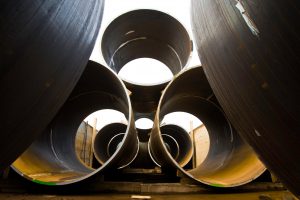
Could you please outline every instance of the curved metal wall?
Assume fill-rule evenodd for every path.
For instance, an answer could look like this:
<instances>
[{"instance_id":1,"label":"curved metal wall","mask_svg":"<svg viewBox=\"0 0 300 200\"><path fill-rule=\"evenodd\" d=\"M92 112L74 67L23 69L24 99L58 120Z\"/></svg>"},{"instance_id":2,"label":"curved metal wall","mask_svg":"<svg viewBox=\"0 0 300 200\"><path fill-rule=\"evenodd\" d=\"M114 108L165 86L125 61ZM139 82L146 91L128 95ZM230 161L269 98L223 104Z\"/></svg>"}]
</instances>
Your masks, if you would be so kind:
<instances>
[{"instance_id":1,"label":"curved metal wall","mask_svg":"<svg viewBox=\"0 0 300 200\"><path fill-rule=\"evenodd\" d=\"M199 182L218 187L232 187L241 185L250 182L265 171L265 167L259 160L253 150L242 140L237 132L233 128L215 99L211 98L213 93L204 74L202 67L194 67L183 72L172 81L166 88L161 97L155 118L154 126L150 138L151 156L163 167L170 167L177 168L189 177ZM210 143L208 154L203 162L198 164L193 163L186 168L182 167L173 157L169 151L162 136L163 134L160 124L164 116L169 113L178 111L186 112L195 116L203 122L208 131Z\"/></svg>"},{"instance_id":2,"label":"curved metal wall","mask_svg":"<svg viewBox=\"0 0 300 200\"><path fill-rule=\"evenodd\" d=\"M67 98L71 92L83 71L93 48L100 25L103 11L103 0L91 0L83 1L79 0L69 1L61 1L57 0L49 1L26 1L10 0L1 2L0 13L0 92L1 96L0 101L0 127L1 131L0 150L0 171L9 166L33 141L43 130L51 120Z\"/></svg>"},{"instance_id":3,"label":"curved metal wall","mask_svg":"<svg viewBox=\"0 0 300 200\"><path fill-rule=\"evenodd\" d=\"M216 1L192 0L192 8L193 28L200 58L209 81L214 92L224 110L243 138L250 144L270 170L275 173L284 184L295 194L300 196L300 152L299 148L300 142L300 89L299 85L300 81L299 75L300 71L300 19L300 2L296 0L281 1L277 0L254 1L234 0Z\"/></svg>"},{"instance_id":4,"label":"curved metal wall","mask_svg":"<svg viewBox=\"0 0 300 200\"><path fill-rule=\"evenodd\" d=\"M165 64L171 71L173 74L177 74L187 63L192 50L192 44L188 33L181 23L171 16L159 11L142 9L140 10L134 10L121 15L111 22L104 32L101 45L103 56L108 66L118 73L125 64L134 59L147 57L158 60ZM125 84L132 93L131 98L134 110L143 113L151 112L156 109L161 92L169 81L150 85L145 85L139 84L125 80Z\"/></svg>"},{"instance_id":5,"label":"curved metal wall","mask_svg":"<svg viewBox=\"0 0 300 200\"><path fill-rule=\"evenodd\" d=\"M124 85L118 77L109 69L97 63L90 61L87 66L81 78L77 84L71 95L41 137L37 140L14 162L12 166L18 173L32 181L48 185L64 185L80 181L85 179L100 171L110 168L117 168L125 164L134 159L138 151L138 140L134 124L130 101ZM101 109L116 109L124 114L128 122L123 138L117 150L106 160L102 164L99 169L93 169L87 166L78 158L75 148L75 141L77 129L82 121L90 114Z\"/></svg>"}]
</instances>

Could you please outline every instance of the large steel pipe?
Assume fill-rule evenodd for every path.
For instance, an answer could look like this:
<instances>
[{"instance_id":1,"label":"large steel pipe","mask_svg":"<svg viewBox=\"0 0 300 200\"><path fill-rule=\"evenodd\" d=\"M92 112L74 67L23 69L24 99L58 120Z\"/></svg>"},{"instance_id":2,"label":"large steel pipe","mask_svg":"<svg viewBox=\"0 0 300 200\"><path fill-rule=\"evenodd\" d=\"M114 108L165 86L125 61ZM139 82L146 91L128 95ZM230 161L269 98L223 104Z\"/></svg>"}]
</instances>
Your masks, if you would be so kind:
<instances>
[{"instance_id":1,"label":"large steel pipe","mask_svg":"<svg viewBox=\"0 0 300 200\"><path fill-rule=\"evenodd\" d=\"M184 167L191 159L193 155L193 144L190 136L182 127L172 124L168 124L160 127L161 135L162 139L167 150L172 157L178 164L180 167ZM159 160L160 159L156 160L154 156L153 158L160 167L162 165ZM149 151L151 155L151 146L149 146ZM156 132L159 129L155 129Z\"/></svg>"},{"instance_id":2,"label":"large steel pipe","mask_svg":"<svg viewBox=\"0 0 300 200\"><path fill-rule=\"evenodd\" d=\"M194 67L182 73L167 86L160 100L158 109L156 114L154 126L150 139L151 155L159 162L162 167L176 167L186 175L197 181L213 186L222 187L231 187L241 185L253 180L264 172L265 168L251 148L244 142L241 139L235 130L234 130L219 106L217 101L212 98L213 94L201 67ZM188 167L184 168L175 160L165 144L163 133L160 126L161 121L166 114L178 111L190 113L195 116L203 122L208 132L210 143L208 154L202 163L193 163L192 167ZM197 145L197 141L193 141L193 145Z\"/></svg>"},{"instance_id":3,"label":"large steel pipe","mask_svg":"<svg viewBox=\"0 0 300 200\"><path fill-rule=\"evenodd\" d=\"M89 62L83 74L69 98L51 123L46 131L13 163L12 167L20 174L28 179L38 183L56 185L61 185L73 183L87 178L98 172L108 168L118 167L123 165L134 158L137 153L138 147L138 141L136 132L134 126L134 121L129 98L125 86L119 78L109 69L94 62ZM113 109L122 112L125 116L128 122L123 138L118 147L108 160L104 161L100 168L94 169L87 167L78 157L75 150L75 139L77 130L82 121L89 115L94 112L103 109Z\"/></svg>"},{"instance_id":4,"label":"large steel pipe","mask_svg":"<svg viewBox=\"0 0 300 200\"><path fill-rule=\"evenodd\" d=\"M0 101L0 127L1 131L0 136L0 171L10 165L33 141L43 130L52 119L71 92L83 71L93 48L102 17L103 5L104 0L93 0L83 1L79 0L69 1L62 1L58 0L48 1L29 1L7 0L1 1L0 12L0 92L1 96Z\"/></svg>"},{"instance_id":5,"label":"large steel pipe","mask_svg":"<svg viewBox=\"0 0 300 200\"><path fill-rule=\"evenodd\" d=\"M267 0L263 1L257 0L248 1L242 0L226 0L222 1L214 0L206 1L192 0L192 7L194 32L200 58L209 81L221 105L233 124L239 131L242 137L250 144L270 170L274 172L293 193L300 196L300 108L300 89L299 85L300 63L300 2L296 0L281 1L277 0Z\"/></svg>"},{"instance_id":6,"label":"large steel pipe","mask_svg":"<svg viewBox=\"0 0 300 200\"><path fill-rule=\"evenodd\" d=\"M170 69L173 74L177 74L186 64L192 51L192 46L189 35L186 30L179 21L169 15L159 11L153 10L146 10L144 9L131 11L120 16L113 21L111 23L106 29L103 35L101 48L105 60L109 67L118 73L125 64L134 59L147 57L158 60L165 64ZM156 109L160 97L160 93L169 81L167 81L151 85L146 85L138 84L125 79L125 84L130 91L132 92L131 97L133 109L139 112L150 112Z\"/></svg>"}]
</instances>

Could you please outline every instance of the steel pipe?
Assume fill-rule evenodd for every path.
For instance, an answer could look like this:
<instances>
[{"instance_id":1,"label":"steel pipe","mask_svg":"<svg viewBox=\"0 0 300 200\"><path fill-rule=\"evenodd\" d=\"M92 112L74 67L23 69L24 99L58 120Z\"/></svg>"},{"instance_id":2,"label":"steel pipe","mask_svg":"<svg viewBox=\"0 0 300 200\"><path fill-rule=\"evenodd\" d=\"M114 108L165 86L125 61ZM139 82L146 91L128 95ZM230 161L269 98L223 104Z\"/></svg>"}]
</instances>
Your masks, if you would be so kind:
<instances>
[{"instance_id":1,"label":"steel pipe","mask_svg":"<svg viewBox=\"0 0 300 200\"><path fill-rule=\"evenodd\" d=\"M133 115L129 98L125 86L122 82L111 70L96 63L90 61L75 88L66 102L44 133L13 163L12 167L21 175L26 178L35 182L50 185L64 185L80 181L87 178L100 171L111 168L117 168L127 163L136 156L138 149L138 140L134 125ZM96 169L90 168L80 161L75 150L75 139L77 130L81 122L89 115L94 112L103 109L113 109L122 112L125 116L128 122L123 138L118 148L108 159L104 161L100 168Z\"/></svg>"},{"instance_id":2,"label":"steel pipe","mask_svg":"<svg viewBox=\"0 0 300 200\"><path fill-rule=\"evenodd\" d=\"M158 60L165 64L170 69L173 74L177 74L186 64L192 51L192 44L189 35L186 30L179 21L169 15L159 11L142 9L131 11L120 16L110 23L103 35L101 47L104 58L109 67L111 67L117 74L125 64L134 59L147 57ZM131 97L134 111L145 113L155 110L162 91L169 81L162 82L151 85L144 85L135 83L124 79L126 87L132 92Z\"/></svg>"},{"instance_id":3,"label":"steel pipe","mask_svg":"<svg viewBox=\"0 0 300 200\"><path fill-rule=\"evenodd\" d=\"M161 97L155 118L154 128L151 133L150 138L151 155L163 167L177 167L182 173L195 180L212 186L223 187L232 187L244 184L253 180L265 171L265 167L259 160L254 152L240 137L230 124L222 110L219 106L217 101L213 97L213 93L209 85L201 67L195 67L185 71L175 78L166 88ZM193 163L192 167L188 167L184 168L175 160L165 144L162 130L160 124L164 116L169 113L178 111L185 112L192 114L202 121L208 131L210 143L208 154L202 163ZM194 141L194 145L197 145L197 141Z\"/></svg>"},{"instance_id":4,"label":"steel pipe","mask_svg":"<svg viewBox=\"0 0 300 200\"><path fill-rule=\"evenodd\" d=\"M100 130L96 135L93 141L93 151L96 158L101 164L103 164L119 149L126 131L127 127L127 125L122 123L112 123L107 125L100 129ZM118 168L122 168L130 164L135 158L136 157L132 157L132 159L120 166Z\"/></svg>"},{"instance_id":5,"label":"steel pipe","mask_svg":"<svg viewBox=\"0 0 300 200\"><path fill-rule=\"evenodd\" d=\"M235 127L239 130L242 137L249 143L269 169L276 174L281 181L296 195L300 198L300 108L299 104L300 100L299 74L300 70L300 27L300 2L296 0L283 1L277 0L269 0L265 1L255 0L248 2L244 0L207 1L192 0L193 28L200 58L209 81L222 107Z\"/></svg>"},{"instance_id":6,"label":"steel pipe","mask_svg":"<svg viewBox=\"0 0 300 200\"><path fill-rule=\"evenodd\" d=\"M123 137L126 130L127 125L120 123L112 123L103 127L97 134L94 139L93 146L95 158L102 164L106 162L111 156L113 152L114 152L118 149ZM135 157L132 158L132 160L128 160L128 162L123 165L119 167L119 169L128 166L132 168L154 168L156 165L150 156L148 149L148 142L149 136L147 140L146 138L148 130L150 134L151 129L149 130L138 129L138 135L142 134L142 140L139 140L139 145L138 152Z\"/></svg>"},{"instance_id":7,"label":"steel pipe","mask_svg":"<svg viewBox=\"0 0 300 200\"><path fill-rule=\"evenodd\" d=\"M167 150L172 157L178 164L180 167L184 167L191 159L193 155L193 144L190 135L184 129L179 126L172 124L168 124L160 127L161 135L162 139ZM151 156L160 167L162 165L159 160L155 160L155 157ZM151 146L149 146L149 151L151 155Z\"/></svg>"},{"instance_id":8,"label":"steel pipe","mask_svg":"<svg viewBox=\"0 0 300 200\"><path fill-rule=\"evenodd\" d=\"M0 85L0 92L1 96L0 103L0 127L1 131L0 138L0 171L9 166L33 141L43 130L52 119L70 94L83 71L93 48L100 25L102 17L103 5L104 0L93 0L83 1L79 0L69 1L62 1L58 0L48 1L29 1L7 0L1 1L0 12Z\"/></svg>"}]
</instances>

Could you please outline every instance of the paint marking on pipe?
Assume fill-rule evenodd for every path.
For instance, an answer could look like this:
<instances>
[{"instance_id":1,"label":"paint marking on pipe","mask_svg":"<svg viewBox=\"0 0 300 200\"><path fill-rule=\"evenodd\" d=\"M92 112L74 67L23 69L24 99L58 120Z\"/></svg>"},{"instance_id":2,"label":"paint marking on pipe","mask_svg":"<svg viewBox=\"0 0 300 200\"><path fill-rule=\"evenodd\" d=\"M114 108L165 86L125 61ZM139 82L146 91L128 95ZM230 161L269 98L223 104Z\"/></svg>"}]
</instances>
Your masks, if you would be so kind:
<instances>
[{"instance_id":1,"label":"paint marking on pipe","mask_svg":"<svg viewBox=\"0 0 300 200\"><path fill-rule=\"evenodd\" d=\"M38 183L38 184L51 186L56 185L55 183L51 182L46 182L34 179L34 180L31 181L37 183Z\"/></svg>"},{"instance_id":2,"label":"paint marking on pipe","mask_svg":"<svg viewBox=\"0 0 300 200\"><path fill-rule=\"evenodd\" d=\"M258 137L261 137L261 135L255 128L254 130L255 132Z\"/></svg>"},{"instance_id":3,"label":"paint marking on pipe","mask_svg":"<svg viewBox=\"0 0 300 200\"><path fill-rule=\"evenodd\" d=\"M151 196L147 196L137 195L133 195L132 194L131 199L151 199Z\"/></svg>"},{"instance_id":4,"label":"paint marking on pipe","mask_svg":"<svg viewBox=\"0 0 300 200\"><path fill-rule=\"evenodd\" d=\"M124 35L126 35L136 32L133 30L129 31Z\"/></svg>"},{"instance_id":5,"label":"paint marking on pipe","mask_svg":"<svg viewBox=\"0 0 300 200\"><path fill-rule=\"evenodd\" d=\"M240 1L241 0L236 0L237 4L235 5L240 12L243 18L253 35L257 36L259 39L259 34L260 32L257 27L253 20L251 19L249 14L247 13L242 4Z\"/></svg>"},{"instance_id":6,"label":"paint marking on pipe","mask_svg":"<svg viewBox=\"0 0 300 200\"><path fill-rule=\"evenodd\" d=\"M224 187L224 185L220 184L210 184L210 186L217 187Z\"/></svg>"}]
</instances>

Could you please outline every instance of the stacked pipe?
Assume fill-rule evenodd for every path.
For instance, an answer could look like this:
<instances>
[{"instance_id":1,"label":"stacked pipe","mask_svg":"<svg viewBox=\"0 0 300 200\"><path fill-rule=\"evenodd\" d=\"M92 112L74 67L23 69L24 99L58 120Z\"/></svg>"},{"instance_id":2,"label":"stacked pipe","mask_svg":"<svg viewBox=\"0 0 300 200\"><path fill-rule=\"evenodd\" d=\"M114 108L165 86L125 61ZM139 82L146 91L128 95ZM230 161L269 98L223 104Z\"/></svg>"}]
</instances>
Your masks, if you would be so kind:
<instances>
[{"instance_id":1,"label":"stacked pipe","mask_svg":"<svg viewBox=\"0 0 300 200\"><path fill-rule=\"evenodd\" d=\"M228 117L244 139L250 144L270 170L275 173L282 182L296 195L300 198L300 152L299 148L300 142L300 90L299 86L300 28L300 2L296 0L283 1L277 0L268 0L264 1L256 0L251 1L237 0L226 0L222 1L214 0L207 1L203 0L192 0L192 9L193 29L198 48L199 55L209 82L220 103Z\"/></svg>"},{"instance_id":2,"label":"stacked pipe","mask_svg":"<svg viewBox=\"0 0 300 200\"><path fill-rule=\"evenodd\" d=\"M212 185L225 187L241 185L246 183L252 180L261 174L265 169L253 152L250 147L241 140L236 132L228 121L217 102L205 101L206 98L210 97L213 93L202 71L197 68L184 73L173 81L167 88L161 97L161 91L167 84L167 82L152 86L139 85L126 80L124 81L128 89L132 92L131 97L134 111L138 113L151 113L155 109L156 115L153 128L148 146L148 150L153 161L160 166L177 167L183 171L184 173L198 181ZM161 12L150 10L139 10L126 13L113 21L104 32L102 46L102 53L109 67L118 73L123 66L128 62L134 59L142 57L150 57L161 61L167 65L174 74L180 72L188 60L192 48L190 40L187 33L180 23L171 17ZM160 123L163 116L170 112L179 110L195 114L197 116L203 116L207 121L212 144L208 155L206 159L202 164L194 169L185 171L182 167L189 163L193 155L193 147L190 135L179 127L174 125L168 125L160 127ZM232 175L227 175L234 169L236 173ZM186 100L185 105L180 104ZM190 75L192 70L195 75ZM159 96L161 99L158 105ZM198 96L199 100L194 96Z\"/></svg>"},{"instance_id":3,"label":"stacked pipe","mask_svg":"<svg viewBox=\"0 0 300 200\"><path fill-rule=\"evenodd\" d=\"M180 72L187 64L191 54L192 48L192 44L189 35L183 25L174 18L169 15L159 11L142 9L131 11L120 16L111 22L104 32L101 45L103 56L108 66L117 73L121 70L124 65L132 60L145 57L152 58L160 61L166 65L174 75ZM123 80L126 86L131 93L130 97L135 115L136 120L144 117L153 120L161 93L170 80L150 85L140 84L127 80ZM148 137L144 140L143 132L148 130L138 129L140 140L140 152L131 167L153 167L155 162L149 153ZM172 138L169 134L164 137ZM181 131L185 132L182 128Z\"/></svg>"},{"instance_id":4,"label":"stacked pipe","mask_svg":"<svg viewBox=\"0 0 300 200\"><path fill-rule=\"evenodd\" d=\"M254 73L256 77L261 77L257 65L248 57L246 45L234 49L235 54L219 52L221 46L227 44L230 35L218 34L222 41L213 45L209 35L200 23L206 24L198 19L196 10L194 11L195 31L201 30L205 39L197 40L201 59L204 64L204 71L200 66L181 71L186 66L192 50L192 43L184 27L174 18L164 13L153 10L136 10L124 14L114 20L105 30L101 45L103 56L111 70L95 62L89 61L78 83L75 84L83 69L82 64L86 59L72 57L72 61L60 64L67 67L56 86L46 75L37 82L38 87L44 87L45 80L50 81L47 87L57 86L49 101L41 100L46 105L42 110L52 108L47 119L41 118L41 126L36 128L35 134L42 132L37 140L13 163L13 168L23 176L38 183L53 185L65 185L83 180L98 172L113 168L137 167L155 166L177 169L187 176L201 183L219 187L234 187L250 182L264 172L265 168L249 145L241 140L240 133L276 172L273 164L286 159L267 160L272 153L261 153L262 144L257 145L247 136L250 128L256 127L254 133L260 137L267 133L254 124L256 108L270 108L262 102L265 96L259 93L260 100L254 101L256 91L247 85L246 80L255 85L247 75ZM101 166L97 169L93 169L83 163L75 153L75 138L77 129L85 117L97 110L110 108L122 112L128 120L126 124L115 123L107 125L98 132L93 141L95 155ZM175 76L174 80L151 85L143 85L124 80L125 85L116 75L125 64L132 60L143 57L154 58L166 64ZM178 110L192 114L202 121L207 128L210 142L208 154L202 163L195 162L195 147L196 143L189 133L176 124L162 124L163 117ZM152 130L135 130L134 117L138 118L144 116L154 116L154 125ZM240 55L242 60L251 63L251 72L245 74L234 61L233 55ZM260 31L256 32L257 25L249 23L256 26L251 27L251 42L260 37ZM266 106L253 108L250 116L246 116L247 106L256 103ZM295 125L291 118L297 114L297 109L293 112L287 112L284 116L291 120L286 124ZM79 63L73 75L67 75L67 80L62 81L76 61ZM249 20L239 28L248 36ZM90 53L93 37L84 50L83 57ZM212 8L215 2L204 3L201 1L195 4ZM100 23L91 22L91 32L95 33ZM269 90L270 82L262 82L261 87ZM290 162L289 170L297 168L297 164ZM45 65L48 61L47 57L41 57L41 63ZM264 122L269 122L278 114L268 118L262 118ZM29 144L34 138L33 132L25 143ZM288 185L297 192L296 186L287 181ZM222 79L234 72L233 79ZM39 114L29 119L38 122ZM40 107L35 107L32 97L32 107L36 112ZM18 149L19 154L25 148L25 144ZM11 154L7 160L12 159L18 154ZM207 80L204 72L208 75L212 88ZM278 122L278 128L287 127ZM227 69L219 73L216 68ZM58 112L57 111L69 94L69 96ZM218 22L214 17L209 23ZM12 73L9 69L3 76ZM239 72L231 71L231 66ZM69 49L61 48L64 53ZM200 13L206 16L206 10ZM70 84L62 87L66 81ZM76 86L70 95L72 86ZM241 14L238 9L234 14ZM95 12L98 17L102 12ZM237 77L242 74L243 80ZM242 92L239 98L237 91ZM29 98L23 104L28 104ZM211 50L215 54L208 54ZM126 92L130 89L130 96ZM8 100L14 96L7 96ZM298 126L291 126L297 130ZM224 85L225 90L219 86ZM265 99L272 98L268 95ZM244 84L238 85L238 81ZM67 93L60 95L62 91ZM297 170L290 173L297 173ZM233 122L233 127L229 120ZM47 129L42 130L47 125Z\"/></svg>"},{"instance_id":5,"label":"stacked pipe","mask_svg":"<svg viewBox=\"0 0 300 200\"><path fill-rule=\"evenodd\" d=\"M213 93L201 67L195 67L184 71L171 82L166 88L161 96L155 118L154 125L150 138L150 152L155 161L162 167L179 169L182 173L195 180L205 184L218 187L230 187L242 185L251 181L260 175L265 171L265 167L259 160L252 149L241 139L236 131L231 125L217 101L210 97ZM208 154L202 163L193 162L192 165L185 168L184 167L191 159L191 151L192 147L190 141L180 137L181 135L171 130L173 133L171 142L164 132L164 126L160 126L162 120L164 116L175 111L182 111L192 114L202 121L208 131L210 143ZM173 152L176 148L170 149L170 143L175 141L187 149L178 148L179 156L182 150L184 154L180 157ZM193 144L197 145L194 140Z\"/></svg>"}]
</instances>

